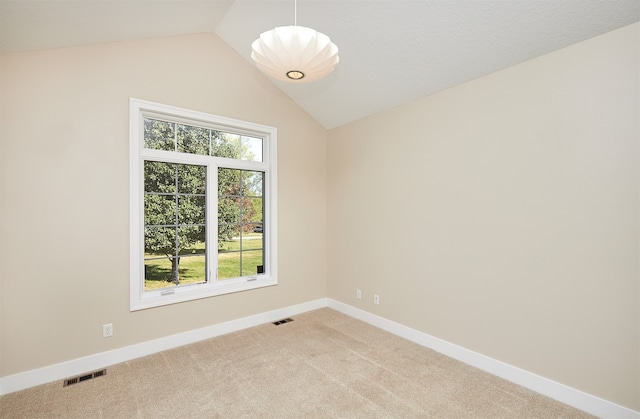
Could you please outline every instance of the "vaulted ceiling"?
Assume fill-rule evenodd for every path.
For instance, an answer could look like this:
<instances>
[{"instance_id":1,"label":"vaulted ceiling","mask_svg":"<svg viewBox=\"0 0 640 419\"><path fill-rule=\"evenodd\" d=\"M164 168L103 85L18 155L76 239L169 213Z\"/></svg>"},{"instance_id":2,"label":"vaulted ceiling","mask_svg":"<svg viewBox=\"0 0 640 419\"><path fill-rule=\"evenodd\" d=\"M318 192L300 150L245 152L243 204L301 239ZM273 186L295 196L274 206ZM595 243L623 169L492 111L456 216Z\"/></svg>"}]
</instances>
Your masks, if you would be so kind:
<instances>
[{"instance_id":1,"label":"vaulted ceiling","mask_svg":"<svg viewBox=\"0 0 640 419\"><path fill-rule=\"evenodd\" d=\"M640 0L297 0L297 23L327 34L339 48L340 62L335 71L322 80L304 84L293 84L271 80L325 128L332 128L488 74L636 22L640 21ZM263 32L278 26L292 25L294 20L294 0L57 0L0 0L0 51L8 53L193 33L214 32L250 63L251 43Z\"/></svg>"}]
</instances>

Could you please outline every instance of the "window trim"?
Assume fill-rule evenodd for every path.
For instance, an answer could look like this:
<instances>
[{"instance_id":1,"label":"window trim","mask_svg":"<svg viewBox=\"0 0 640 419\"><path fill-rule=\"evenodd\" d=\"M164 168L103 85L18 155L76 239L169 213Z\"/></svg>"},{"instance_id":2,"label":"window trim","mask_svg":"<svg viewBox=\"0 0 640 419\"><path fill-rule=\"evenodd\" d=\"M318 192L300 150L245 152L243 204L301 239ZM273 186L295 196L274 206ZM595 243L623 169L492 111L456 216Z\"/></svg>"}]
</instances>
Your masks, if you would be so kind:
<instances>
[{"instance_id":1,"label":"window trim","mask_svg":"<svg viewBox=\"0 0 640 419\"><path fill-rule=\"evenodd\" d=\"M277 223L277 129L273 127L142 100L130 97L130 284L130 311L134 311L231 293L271 286L278 284ZM144 292L144 160L153 160L154 156L163 161L171 160L177 163L198 164L208 164L207 178L216 180L215 184L207 182L207 202L208 210L207 223L208 247L217 242L217 224L216 219L217 195L217 171L210 173L212 168L222 167L236 169L265 171L265 178L263 195L265 212L263 222L265 229L263 250L266 263L265 272L261 274L229 279L217 283L215 273L211 266L217 267L217 257L209 262L208 277L209 281L205 284L171 288L171 293L163 293L159 290ZM258 162L157 150L144 149L144 117L160 118L176 122L207 127L227 132L250 136L263 139L263 162ZM208 249L209 256L217 252L217 244L213 249Z\"/></svg>"}]
</instances>

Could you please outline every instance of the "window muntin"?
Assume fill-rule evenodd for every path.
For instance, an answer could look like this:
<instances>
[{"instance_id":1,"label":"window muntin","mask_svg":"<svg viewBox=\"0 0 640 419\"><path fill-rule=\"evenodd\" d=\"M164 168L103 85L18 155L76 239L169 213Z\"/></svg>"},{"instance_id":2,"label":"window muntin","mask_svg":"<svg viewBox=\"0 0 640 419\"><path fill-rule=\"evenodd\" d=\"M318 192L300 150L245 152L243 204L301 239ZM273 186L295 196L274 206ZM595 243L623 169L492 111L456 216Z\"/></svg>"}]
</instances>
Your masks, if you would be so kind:
<instances>
[{"instance_id":1,"label":"window muntin","mask_svg":"<svg viewBox=\"0 0 640 419\"><path fill-rule=\"evenodd\" d=\"M132 99L131 104L131 229L132 233L131 280L131 309L134 310L277 284L276 171L276 132L274 128Z\"/></svg>"}]
</instances>

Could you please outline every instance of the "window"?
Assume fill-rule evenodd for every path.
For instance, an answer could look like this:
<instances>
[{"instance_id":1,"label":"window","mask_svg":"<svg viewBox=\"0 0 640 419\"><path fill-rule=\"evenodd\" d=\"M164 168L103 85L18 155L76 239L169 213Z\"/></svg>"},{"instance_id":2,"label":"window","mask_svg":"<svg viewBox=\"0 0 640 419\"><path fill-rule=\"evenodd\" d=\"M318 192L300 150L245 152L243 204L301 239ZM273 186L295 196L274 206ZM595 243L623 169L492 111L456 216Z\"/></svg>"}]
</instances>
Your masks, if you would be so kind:
<instances>
[{"instance_id":1,"label":"window","mask_svg":"<svg viewBox=\"0 0 640 419\"><path fill-rule=\"evenodd\" d=\"M277 284L276 128L270 127L139 100L130 99L131 268L131 311Z\"/></svg>"}]
</instances>

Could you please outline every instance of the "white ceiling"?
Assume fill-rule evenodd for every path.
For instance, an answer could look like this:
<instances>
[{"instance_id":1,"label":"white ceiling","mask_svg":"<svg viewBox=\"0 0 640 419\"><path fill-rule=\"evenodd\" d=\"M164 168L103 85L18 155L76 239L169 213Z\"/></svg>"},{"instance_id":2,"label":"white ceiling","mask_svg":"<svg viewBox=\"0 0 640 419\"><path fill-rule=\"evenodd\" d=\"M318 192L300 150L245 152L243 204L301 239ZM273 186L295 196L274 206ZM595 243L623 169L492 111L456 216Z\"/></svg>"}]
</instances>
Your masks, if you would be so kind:
<instances>
[{"instance_id":1,"label":"white ceiling","mask_svg":"<svg viewBox=\"0 0 640 419\"><path fill-rule=\"evenodd\" d=\"M339 48L340 62L335 71L322 80L301 85L271 80L327 129L331 128L445 89L630 24L640 20L640 0L298 0L298 25L311 27L328 35ZM250 63L250 43L261 33L274 27L293 24L294 0L0 0L0 51L6 53L193 33L215 32Z\"/></svg>"}]
</instances>

